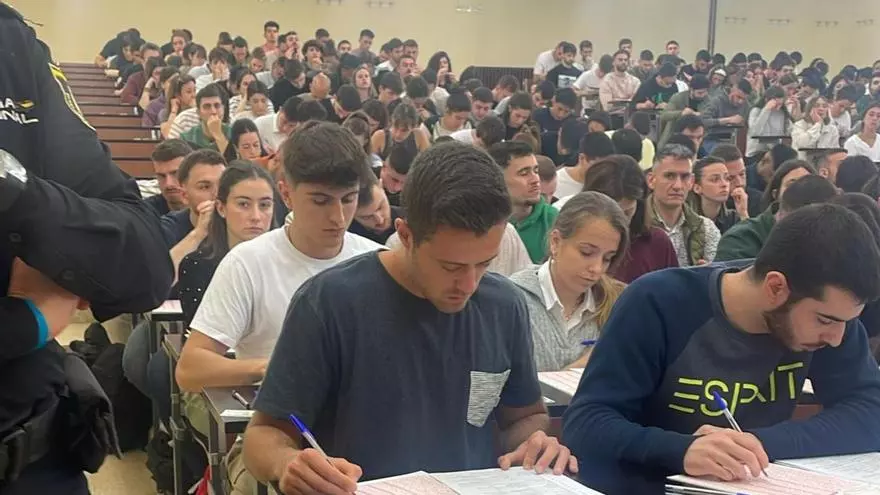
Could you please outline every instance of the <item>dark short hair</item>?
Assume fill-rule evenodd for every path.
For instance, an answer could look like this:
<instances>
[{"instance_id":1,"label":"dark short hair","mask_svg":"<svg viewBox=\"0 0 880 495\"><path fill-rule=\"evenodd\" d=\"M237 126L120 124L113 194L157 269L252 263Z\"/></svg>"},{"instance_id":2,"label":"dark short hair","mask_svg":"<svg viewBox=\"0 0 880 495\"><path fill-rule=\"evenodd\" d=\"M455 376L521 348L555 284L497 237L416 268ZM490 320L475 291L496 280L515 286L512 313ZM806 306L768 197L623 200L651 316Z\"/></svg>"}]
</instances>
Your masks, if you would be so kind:
<instances>
[{"instance_id":1,"label":"dark short hair","mask_svg":"<svg viewBox=\"0 0 880 495\"><path fill-rule=\"evenodd\" d=\"M677 67L670 63L663 63L657 71L657 76L662 77L660 78L667 77L674 77L677 75L678 71Z\"/></svg>"},{"instance_id":2,"label":"dark short hair","mask_svg":"<svg viewBox=\"0 0 880 495\"><path fill-rule=\"evenodd\" d=\"M561 48L563 53L577 54L577 47L573 44L569 42L565 41L558 44L559 48Z\"/></svg>"},{"instance_id":3,"label":"dark short hair","mask_svg":"<svg viewBox=\"0 0 880 495\"><path fill-rule=\"evenodd\" d=\"M471 78L464 81L463 85L466 91L473 93L477 89L484 86L482 80L477 78Z\"/></svg>"},{"instance_id":4,"label":"dark short hair","mask_svg":"<svg viewBox=\"0 0 880 495\"><path fill-rule=\"evenodd\" d=\"M403 46L406 47L413 48L413 47L417 48L419 46L417 41L414 39L408 39L404 41Z\"/></svg>"},{"instance_id":5,"label":"dark short hair","mask_svg":"<svg viewBox=\"0 0 880 495\"><path fill-rule=\"evenodd\" d=\"M256 80L249 85L247 91L247 98L249 99L257 94L261 94L267 97L269 96L270 92L267 86L263 82Z\"/></svg>"},{"instance_id":6,"label":"dark short hair","mask_svg":"<svg viewBox=\"0 0 880 495\"><path fill-rule=\"evenodd\" d=\"M584 135L579 144L578 152L588 158L594 160L606 157L614 154L614 147L611 139L603 132L592 132Z\"/></svg>"},{"instance_id":7,"label":"dark short hair","mask_svg":"<svg viewBox=\"0 0 880 495\"><path fill-rule=\"evenodd\" d=\"M875 240L880 247L880 207L876 200L865 194L861 193L844 193L838 195L830 200L829 202L833 204L837 204L845 207L857 214L864 221L871 231Z\"/></svg>"},{"instance_id":8,"label":"dark short hair","mask_svg":"<svg viewBox=\"0 0 880 495\"><path fill-rule=\"evenodd\" d=\"M776 171L784 163L790 160L798 159L798 152L788 145L779 143L773 146L769 152L773 163L773 170Z\"/></svg>"},{"instance_id":9,"label":"dark short hair","mask_svg":"<svg viewBox=\"0 0 880 495\"><path fill-rule=\"evenodd\" d=\"M349 187L359 185L372 172L369 167L369 160L364 149L350 131L336 124L324 122L310 122L295 132L283 143L280 153L285 175L293 184L309 183L337 187Z\"/></svg>"},{"instance_id":10,"label":"dark short hair","mask_svg":"<svg viewBox=\"0 0 880 495\"><path fill-rule=\"evenodd\" d=\"M167 162L179 158L185 157L193 151L192 147L186 142L180 139L169 139L159 143L153 150L151 154L151 160L154 162Z\"/></svg>"},{"instance_id":11,"label":"dark short hair","mask_svg":"<svg viewBox=\"0 0 880 495\"><path fill-rule=\"evenodd\" d=\"M540 94L542 99L547 100L552 99L556 91L556 87L552 81L545 79L538 84L536 88L536 92Z\"/></svg>"},{"instance_id":12,"label":"dark short hair","mask_svg":"<svg viewBox=\"0 0 880 495\"><path fill-rule=\"evenodd\" d=\"M336 94L336 99L341 108L347 112L353 112L359 110L362 106L360 95L355 87L349 84L345 84L338 88Z\"/></svg>"},{"instance_id":13,"label":"dark short hair","mask_svg":"<svg viewBox=\"0 0 880 495\"><path fill-rule=\"evenodd\" d=\"M554 97L554 101L559 104L563 105L569 109L573 109L577 107L577 101L578 99L576 94L572 88L561 88L556 90Z\"/></svg>"},{"instance_id":14,"label":"dark short hair","mask_svg":"<svg viewBox=\"0 0 880 495\"><path fill-rule=\"evenodd\" d=\"M415 107L407 103L400 103L394 110L391 116L391 125L404 124L411 128L416 127L419 123L419 117Z\"/></svg>"},{"instance_id":15,"label":"dark short hair","mask_svg":"<svg viewBox=\"0 0 880 495\"><path fill-rule=\"evenodd\" d=\"M629 38L623 38L619 40L618 47L620 47L627 44L632 45L633 43L631 39Z\"/></svg>"},{"instance_id":16,"label":"dark short hair","mask_svg":"<svg viewBox=\"0 0 880 495\"><path fill-rule=\"evenodd\" d=\"M730 162L743 159L742 153L736 145L727 143L717 145L712 152L712 155L721 159L725 162Z\"/></svg>"},{"instance_id":17,"label":"dark short hair","mask_svg":"<svg viewBox=\"0 0 880 495\"><path fill-rule=\"evenodd\" d=\"M315 38L329 37L330 35L328 30L324 28L318 28L315 32Z\"/></svg>"},{"instance_id":18,"label":"dark short hair","mask_svg":"<svg viewBox=\"0 0 880 495\"><path fill-rule=\"evenodd\" d=\"M500 78L495 86L512 92L516 92L519 88L520 84L519 80L514 76L509 74L505 74Z\"/></svg>"},{"instance_id":19,"label":"dark short hair","mask_svg":"<svg viewBox=\"0 0 880 495\"><path fill-rule=\"evenodd\" d=\"M294 120L298 122L306 122L311 120L322 121L327 120L328 114L327 110L321 102L314 100L302 101L297 110L297 114Z\"/></svg>"},{"instance_id":20,"label":"dark short hair","mask_svg":"<svg viewBox=\"0 0 880 495\"><path fill-rule=\"evenodd\" d=\"M157 68L165 67L166 63L162 57L149 57L145 63L144 74L148 80L151 76L153 71Z\"/></svg>"},{"instance_id":21,"label":"dark short hair","mask_svg":"<svg viewBox=\"0 0 880 495\"><path fill-rule=\"evenodd\" d=\"M404 89L403 82L400 76L397 72L385 72L382 76L379 82L379 88L385 88L390 90L396 94L403 93Z\"/></svg>"},{"instance_id":22,"label":"dark short hair","mask_svg":"<svg viewBox=\"0 0 880 495\"><path fill-rule=\"evenodd\" d=\"M679 133L675 133L670 137L664 145L666 147L671 145L675 145L683 147L688 149L695 156L698 151L696 146L694 142L688 137L683 134ZM655 154L655 164L657 161L657 157Z\"/></svg>"},{"instance_id":23,"label":"dark short hair","mask_svg":"<svg viewBox=\"0 0 880 495\"><path fill-rule=\"evenodd\" d=\"M479 101L485 103L493 103L494 99L492 93L490 89L486 87L479 87L472 91L471 93L474 101Z\"/></svg>"},{"instance_id":24,"label":"dark short hair","mask_svg":"<svg viewBox=\"0 0 880 495\"><path fill-rule=\"evenodd\" d=\"M323 53L323 49L324 47L322 43L314 39L310 39L304 43L301 49L302 55L306 55L310 47L311 48L315 48L318 52Z\"/></svg>"},{"instance_id":25,"label":"dark short hair","mask_svg":"<svg viewBox=\"0 0 880 495\"><path fill-rule=\"evenodd\" d=\"M612 155L596 162L588 169L584 177L583 191L595 191L606 195L618 202L625 199L636 200L636 211L630 223L631 239L650 233L646 220L645 199L648 193L648 187L644 172L633 158L623 155Z\"/></svg>"},{"instance_id":26,"label":"dark short hair","mask_svg":"<svg viewBox=\"0 0 880 495\"><path fill-rule=\"evenodd\" d=\"M747 63L747 59L745 54L741 52L737 52L731 59L731 63L736 64L745 64Z\"/></svg>"},{"instance_id":27,"label":"dark short hair","mask_svg":"<svg viewBox=\"0 0 880 495\"><path fill-rule=\"evenodd\" d=\"M647 50L642 50L640 54L640 60L643 61L649 61L653 62L654 58L654 55L651 50L645 49Z\"/></svg>"},{"instance_id":28,"label":"dark short hair","mask_svg":"<svg viewBox=\"0 0 880 495\"><path fill-rule=\"evenodd\" d=\"M429 95L429 91L428 82L422 76L417 76L410 78L406 85L406 95L411 98L427 98Z\"/></svg>"},{"instance_id":29,"label":"dark short hair","mask_svg":"<svg viewBox=\"0 0 880 495\"><path fill-rule=\"evenodd\" d=\"M228 53L223 49L218 47L212 49L209 54L209 63L220 62L220 61L228 63Z\"/></svg>"},{"instance_id":30,"label":"dark short hair","mask_svg":"<svg viewBox=\"0 0 880 495\"><path fill-rule=\"evenodd\" d=\"M181 163L178 169L177 174L178 181L182 184L187 182L190 174L195 166L199 165L222 166L226 167L226 161L222 155L216 151L208 149L200 149L188 154Z\"/></svg>"},{"instance_id":31,"label":"dark short hair","mask_svg":"<svg viewBox=\"0 0 880 495\"><path fill-rule=\"evenodd\" d=\"M776 201L782 200L778 196L784 177L793 171L801 168L814 175L816 171L808 162L797 159L793 159L785 162L778 168L775 171L771 179L768 183L762 196L762 209L767 209Z\"/></svg>"},{"instance_id":32,"label":"dark short hair","mask_svg":"<svg viewBox=\"0 0 880 495\"><path fill-rule=\"evenodd\" d=\"M832 204L823 204L804 207L786 216L775 225L756 258L752 269L754 279L760 280L771 271L781 272L785 277L791 294L787 303L792 304L806 298L823 299L826 288L835 287L851 294L862 303L871 302L880 297L880 254L872 232L859 216L845 207Z\"/></svg>"},{"instance_id":33,"label":"dark short hair","mask_svg":"<svg viewBox=\"0 0 880 495\"><path fill-rule=\"evenodd\" d=\"M626 155L632 158L638 162L642 161L642 150L643 148L642 137L637 131L630 129L621 129L614 132L611 138L614 149L616 154Z\"/></svg>"},{"instance_id":34,"label":"dark short hair","mask_svg":"<svg viewBox=\"0 0 880 495\"><path fill-rule=\"evenodd\" d=\"M676 132L682 132L685 130L692 130L700 128L705 128L705 124L700 116L692 114L688 115L681 116L676 122L673 131Z\"/></svg>"},{"instance_id":35,"label":"dark short hair","mask_svg":"<svg viewBox=\"0 0 880 495\"><path fill-rule=\"evenodd\" d=\"M453 93L447 98L446 107L446 113L467 112L471 112L471 101L466 94L460 92L458 93Z\"/></svg>"},{"instance_id":36,"label":"dark short hair","mask_svg":"<svg viewBox=\"0 0 880 495\"><path fill-rule=\"evenodd\" d=\"M697 55L696 56L696 60L699 61L711 62L712 58L712 56L708 50L703 49L703 50L698 51Z\"/></svg>"},{"instance_id":37,"label":"dark short hair","mask_svg":"<svg viewBox=\"0 0 880 495\"><path fill-rule=\"evenodd\" d=\"M248 46L247 40L240 36L236 36L233 41L233 46L237 48L247 48Z\"/></svg>"},{"instance_id":38,"label":"dark short hair","mask_svg":"<svg viewBox=\"0 0 880 495\"><path fill-rule=\"evenodd\" d=\"M518 158L529 156L535 154L534 150L526 143L515 141L507 141L493 145L488 149L488 153L499 167L506 169L509 165L511 160Z\"/></svg>"},{"instance_id":39,"label":"dark short hair","mask_svg":"<svg viewBox=\"0 0 880 495\"><path fill-rule=\"evenodd\" d=\"M399 174L403 175L407 175L418 153L416 150L402 144L394 144L393 143L388 155L387 162L389 167Z\"/></svg>"},{"instance_id":40,"label":"dark short hair","mask_svg":"<svg viewBox=\"0 0 880 495\"><path fill-rule=\"evenodd\" d=\"M667 48L668 46L673 44L677 46L680 46L679 42L678 42L675 40L671 40L666 43Z\"/></svg>"},{"instance_id":41,"label":"dark short hair","mask_svg":"<svg viewBox=\"0 0 880 495\"><path fill-rule=\"evenodd\" d=\"M488 154L471 146L459 143L442 143L422 152L415 161L406 181L402 196L402 205L407 213L406 222L412 233L415 246L429 240L441 226L471 232L479 236L484 235L492 228L505 222L511 214L510 198L502 172Z\"/></svg>"},{"instance_id":42,"label":"dark short hair","mask_svg":"<svg viewBox=\"0 0 880 495\"><path fill-rule=\"evenodd\" d=\"M847 85L839 90L835 99L838 101L842 100L846 100L854 103L858 101L860 97L859 92L857 88L851 85ZM829 86L829 87L833 89L833 86Z\"/></svg>"},{"instance_id":43,"label":"dark short hair","mask_svg":"<svg viewBox=\"0 0 880 495\"><path fill-rule=\"evenodd\" d=\"M395 49L403 47L403 41L398 38L395 37L388 41L385 45L386 48L389 52L394 50Z\"/></svg>"},{"instance_id":44,"label":"dark short hair","mask_svg":"<svg viewBox=\"0 0 880 495\"><path fill-rule=\"evenodd\" d=\"M198 55L202 58L207 58L207 53L206 48L202 45L197 43L193 43L188 45L185 51L186 55L190 56L190 57L194 55Z\"/></svg>"},{"instance_id":45,"label":"dark short hair","mask_svg":"<svg viewBox=\"0 0 880 495\"><path fill-rule=\"evenodd\" d=\"M600 57L598 64L599 67L602 72L607 73L611 72L613 69L614 59L611 55L605 54Z\"/></svg>"},{"instance_id":46,"label":"dark short hair","mask_svg":"<svg viewBox=\"0 0 880 495\"><path fill-rule=\"evenodd\" d=\"M559 131L559 140L562 147L569 153L577 153L579 149L580 140L589 132L589 125L587 120L582 118L570 118L563 123Z\"/></svg>"},{"instance_id":47,"label":"dark short hair","mask_svg":"<svg viewBox=\"0 0 880 495\"><path fill-rule=\"evenodd\" d=\"M203 99L207 98L216 97L220 98L225 107L228 96L221 83L211 83L197 92L196 97L196 106L200 107Z\"/></svg>"},{"instance_id":48,"label":"dark short hair","mask_svg":"<svg viewBox=\"0 0 880 495\"><path fill-rule=\"evenodd\" d=\"M517 92L510 96L508 103L508 112L511 110L516 109L533 110L533 102L531 97L532 96L525 92Z\"/></svg>"},{"instance_id":49,"label":"dark short hair","mask_svg":"<svg viewBox=\"0 0 880 495\"><path fill-rule=\"evenodd\" d=\"M555 163L549 157L542 155L536 155L536 159L538 164L538 174L541 181L545 182L553 180L556 176L557 171Z\"/></svg>"},{"instance_id":50,"label":"dark short hair","mask_svg":"<svg viewBox=\"0 0 880 495\"><path fill-rule=\"evenodd\" d=\"M477 136L485 147L489 147L495 144L502 142L506 136L506 126L502 120L494 114L490 114L478 123L475 130Z\"/></svg>"},{"instance_id":51,"label":"dark short hair","mask_svg":"<svg viewBox=\"0 0 880 495\"><path fill-rule=\"evenodd\" d=\"M373 31L369 29L362 29L359 35L359 38L365 38L363 37L370 38L375 38L375 35Z\"/></svg>"},{"instance_id":52,"label":"dark short hair","mask_svg":"<svg viewBox=\"0 0 880 495\"><path fill-rule=\"evenodd\" d=\"M280 25L275 21L271 20L264 23L264 33L268 28L273 27L277 29L280 29Z\"/></svg>"},{"instance_id":53,"label":"dark short hair","mask_svg":"<svg viewBox=\"0 0 880 495\"><path fill-rule=\"evenodd\" d=\"M836 185L845 192L860 192L869 180L878 174L877 167L867 156L849 156L840 163L836 177Z\"/></svg>"},{"instance_id":54,"label":"dark short hair","mask_svg":"<svg viewBox=\"0 0 880 495\"><path fill-rule=\"evenodd\" d=\"M606 112L601 110L592 112L587 118L588 123L592 122L596 122L601 123L606 131L611 129L612 126L611 121L611 116ZM636 112L632 115L638 114L640 112ZM647 115L644 111L640 113Z\"/></svg>"},{"instance_id":55,"label":"dark short hair","mask_svg":"<svg viewBox=\"0 0 880 495\"><path fill-rule=\"evenodd\" d=\"M591 41L587 40L582 40L579 45L580 49L582 50L586 48L593 48L593 44Z\"/></svg>"},{"instance_id":56,"label":"dark short hair","mask_svg":"<svg viewBox=\"0 0 880 495\"><path fill-rule=\"evenodd\" d=\"M300 96L290 96L284 103L280 110L284 114L286 118L292 121L297 121L296 119L298 116L298 110L303 101Z\"/></svg>"}]
</instances>

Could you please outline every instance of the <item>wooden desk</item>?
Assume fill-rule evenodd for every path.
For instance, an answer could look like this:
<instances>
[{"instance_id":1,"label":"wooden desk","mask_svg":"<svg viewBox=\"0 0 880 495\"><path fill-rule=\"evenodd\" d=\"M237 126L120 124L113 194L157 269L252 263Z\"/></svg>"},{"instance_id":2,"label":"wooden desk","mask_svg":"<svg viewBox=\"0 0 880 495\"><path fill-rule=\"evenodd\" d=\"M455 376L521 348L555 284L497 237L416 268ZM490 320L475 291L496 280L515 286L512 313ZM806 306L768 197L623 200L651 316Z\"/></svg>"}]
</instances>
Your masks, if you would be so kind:
<instances>
[{"instance_id":1,"label":"wooden desk","mask_svg":"<svg viewBox=\"0 0 880 495\"><path fill-rule=\"evenodd\" d=\"M155 140L142 140L106 140L104 141L111 150L111 155L114 159L119 158L149 158L159 141Z\"/></svg>"},{"instance_id":2,"label":"wooden desk","mask_svg":"<svg viewBox=\"0 0 880 495\"><path fill-rule=\"evenodd\" d=\"M100 82L113 81L104 74L102 70L95 71L97 72L85 71L77 71L65 74L69 82L76 81L83 81L90 82L95 81Z\"/></svg>"},{"instance_id":3,"label":"wooden desk","mask_svg":"<svg viewBox=\"0 0 880 495\"><path fill-rule=\"evenodd\" d=\"M61 62L60 66L62 70L73 69L92 69L103 70L99 67L98 67L92 63L88 62Z\"/></svg>"},{"instance_id":4,"label":"wooden desk","mask_svg":"<svg viewBox=\"0 0 880 495\"><path fill-rule=\"evenodd\" d=\"M148 157L143 158L113 158L113 162L121 169L130 176L136 179L151 179L155 178L155 173L151 159Z\"/></svg>"},{"instance_id":5,"label":"wooden desk","mask_svg":"<svg viewBox=\"0 0 880 495\"><path fill-rule=\"evenodd\" d=\"M116 84L114 80L108 79L102 75L102 79L84 79L76 78L72 80L68 78L68 82L75 94L84 89L100 89L112 95Z\"/></svg>"},{"instance_id":6,"label":"wooden desk","mask_svg":"<svg viewBox=\"0 0 880 495\"><path fill-rule=\"evenodd\" d=\"M141 117L137 115L101 115L84 113L84 116L89 123L94 127L118 127L141 128Z\"/></svg>"},{"instance_id":7,"label":"wooden desk","mask_svg":"<svg viewBox=\"0 0 880 495\"><path fill-rule=\"evenodd\" d=\"M157 141L162 136L158 128L146 128L140 127L136 128L126 127L96 127L96 131L98 135L99 139L106 141L121 140L131 141L144 140Z\"/></svg>"},{"instance_id":8,"label":"wooden desk","mask_svg":"<svg viewBox=\"0 0 880 495\"><path fill-rule=\"evenodd\" d=\"M114 95L113 95L111 91L109 95L90 95L76 96L77 102L81 108L85 106L94 105L120 105L120 98Z\"/></svg>"},{"instance_id":9,"label":"wooden desk","mask_svg":"<svg viewBox=\"0 0 880 495\"><path fill-rule=\"evenodd\" d=\"M138 116L138 108L134 106L119 103L118 98L116 103L103 104L87 103L82 103L78 102L80 108L83 113L89 115L112 115L129 116L133 115Z\"/></svg>"},{"instance_id":10,"label":"wooden desk","mask_svg":"<svg viewBox=\"0 0 880 495\"><path fill-rule=\"evenodd\" d=\"M72 86L72 91L77 99L88 96L100 96L116 98L116 103L121 103L120 98L114 94L114 87L97 87L88 85L86 86Z\"/></svg>"},{"instance_id":11,"label":"wooden desk","mask_svg":"<svg viewBox=\"0 0 880 495\"><path fill-rule=\"evenodd\" d=\"M766 136L750 136L750 138L755 139L759 142L765 144L782 144L791 145L791 136L779 135L770 135Z\"/></svg>"}]
</instances>

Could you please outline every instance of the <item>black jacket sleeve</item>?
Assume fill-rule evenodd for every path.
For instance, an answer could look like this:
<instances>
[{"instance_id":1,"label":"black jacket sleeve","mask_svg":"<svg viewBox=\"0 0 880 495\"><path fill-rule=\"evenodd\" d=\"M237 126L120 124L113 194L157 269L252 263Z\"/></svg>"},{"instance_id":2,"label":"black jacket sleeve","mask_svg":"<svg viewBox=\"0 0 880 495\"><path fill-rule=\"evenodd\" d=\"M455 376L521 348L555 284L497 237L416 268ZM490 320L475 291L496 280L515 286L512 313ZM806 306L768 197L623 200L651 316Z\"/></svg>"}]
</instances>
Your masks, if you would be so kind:
<instances>
[{"instance_id":1,"label":"black jacket sleeve","mask_svg":"<svg viewBox=\"0 0 880 495\"><path fill-rule=\"evenodd\" d=\"M94 130L83 117L61 70L50 64L47 53L37 41L33 31L19 20L0 14L0 66L7 69L0 72L0 104L11 118L0 119L0 148L8 152L26 168L28 177L25 188L7 210L0 213L0 232L5 233L10 252L52 279L62 287L90 302L96 317L101 320L126 312L147 311L160 305L167 295L172 279L172 265L160 231L158 218L141 199L136 182L125 174L111 161L108 150L98 139Z\"/></svg>"}]
</instances>

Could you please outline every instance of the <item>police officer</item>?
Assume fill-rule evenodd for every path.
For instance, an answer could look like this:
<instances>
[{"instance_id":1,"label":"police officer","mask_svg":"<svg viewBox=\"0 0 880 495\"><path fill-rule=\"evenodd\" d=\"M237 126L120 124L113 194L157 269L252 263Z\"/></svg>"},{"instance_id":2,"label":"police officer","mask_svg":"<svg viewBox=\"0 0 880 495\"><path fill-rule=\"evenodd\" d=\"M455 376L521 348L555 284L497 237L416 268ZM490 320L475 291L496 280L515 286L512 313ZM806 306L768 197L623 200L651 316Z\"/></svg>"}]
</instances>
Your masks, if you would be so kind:
<instances>
[{"instance_id":1,"label":"police officer","mask_svg":"<svg viewBox=\"0 0 880 495\"><path fill-rule=\"evenodd\" d=\"M140 199L137 183L116 167L94 130L82 116L62 72L50 62L48 51L14 9L0 1L0 287L8 288L0 300L0 495L39 494L88 494L88 489L76 451L72 453L66 429L71 412L65 409L63 398L69 391L64 354L53 338L67 325L77 306L90 305L96 318L102 321L125 312L142 312L157 307L167 295L172 279L172 267L160 230L158 219Z\"/></svg>"}]
</instances>

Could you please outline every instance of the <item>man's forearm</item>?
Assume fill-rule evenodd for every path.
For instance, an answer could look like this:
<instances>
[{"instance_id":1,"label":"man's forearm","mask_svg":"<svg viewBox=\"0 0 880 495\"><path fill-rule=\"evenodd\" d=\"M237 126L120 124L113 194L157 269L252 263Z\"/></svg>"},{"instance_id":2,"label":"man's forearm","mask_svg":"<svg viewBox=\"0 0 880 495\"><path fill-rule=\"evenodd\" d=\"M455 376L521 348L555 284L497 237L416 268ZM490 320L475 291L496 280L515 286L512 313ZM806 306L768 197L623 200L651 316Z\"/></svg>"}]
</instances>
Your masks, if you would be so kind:
<instances>
[{"instance_id":1,"label":"man's forearm","mask_svg":"<svg viewBox=\"0 0 880 495\"><path fill-rule=\"evenodd\" d=\"M515 449L526 440L535 432L539 430L547 432L550 426L550 419L548 413L538 413L520 419L501 431L501 435L502 445L504 452L509 452Z\"/></svg>"},{"instance_id":2,"label":"man's forearm","mask_svg":"<svg viewBox=\"0 0 880 495\"><path fill-rule=\"evenodd\" d=\"M206 387L223 387L252 384L262 378L262 374L259 370L265 366L266 361L259 359L230 359L206 349L198 348L185 349L176 370L176 379L181 389L190 392L197 393Z\"/></svg>"},{"instance_id":3,"label":"man's forearm","mask_svg":"<svg viewBox=\"0 0 880 495\"><path fill-rule=\"evenodd\" d=\"M245 435L243 453L246 468L257 480L266 483L277 481L281 478L284 469L295 457L299 451L296 447L294 441L288 437L286 433L272 426L250 424Z\"/></svg>"}]
</instances>

